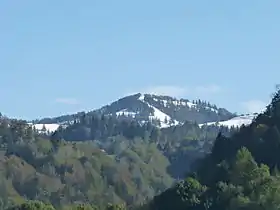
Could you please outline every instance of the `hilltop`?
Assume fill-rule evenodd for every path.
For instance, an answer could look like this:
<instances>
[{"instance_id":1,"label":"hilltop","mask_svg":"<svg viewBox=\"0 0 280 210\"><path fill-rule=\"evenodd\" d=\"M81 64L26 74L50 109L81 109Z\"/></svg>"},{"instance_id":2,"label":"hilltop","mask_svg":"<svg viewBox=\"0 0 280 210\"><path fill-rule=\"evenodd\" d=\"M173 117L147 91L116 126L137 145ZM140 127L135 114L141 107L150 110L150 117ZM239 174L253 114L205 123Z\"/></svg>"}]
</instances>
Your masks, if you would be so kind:
<instances>
[{"instance_id":1,"label":"hilltop","mask_svg":"<svg viewBox=\"0 0 280 210\"><path fill-rule=\"evenodd\" d=\"M38 120L32 122L37 129L42 130L43 127L52 132L56 130L61 125L66 126L72 123L83 115L88 115L90 116L95 114L109 116L113 116L119 119L132 119L141 124L149 122L160 128L164 128L177 125L182 125L187 121L197 123L202 125L203 124L227 121L238 116L224 108L219 108L215 105L202 100L191 101L187 99L178 99L170 96L166 96L150 94L145 94L137 93L139 94L130 95L117 100L112 103L95 110L86 113L82 112L70 115L65 115L52 118L45 118ZM236 122L231 125L235 126Z\"/></svg>"}]
</instances>

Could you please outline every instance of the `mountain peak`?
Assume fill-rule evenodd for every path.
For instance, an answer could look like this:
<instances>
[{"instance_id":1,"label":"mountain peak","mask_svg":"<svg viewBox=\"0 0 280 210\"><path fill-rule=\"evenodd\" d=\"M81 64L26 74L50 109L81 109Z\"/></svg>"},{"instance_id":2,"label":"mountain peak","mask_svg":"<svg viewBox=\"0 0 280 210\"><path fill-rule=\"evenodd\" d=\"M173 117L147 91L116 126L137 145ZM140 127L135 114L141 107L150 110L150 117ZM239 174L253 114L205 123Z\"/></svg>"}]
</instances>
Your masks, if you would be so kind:
<instances>
[{"instance_id":1,"label":"mountain peak","mask_svg":"<svg viewBox=\"0 0 280 210\"><path fill-rule=\"evenodd\" d=\"M124 97L117 100L96 110L84 114L89 115L95 114L113 116L121 120L125 119L134 120L141 124L149 122L158 127L163 128L174 126L185 123L186 121L195 122L199 124L228 120L236 116L236 115L223 108L218 108L217 106L202 100L191 101L187 99L178 99L174 97L154 94L146 93L136 93ZM42 119L37 122L41 126L44 124L68 124L78 119L81 114L77 113L78 114L60 116L55 118Z\"/></svg>"}]
</instances>

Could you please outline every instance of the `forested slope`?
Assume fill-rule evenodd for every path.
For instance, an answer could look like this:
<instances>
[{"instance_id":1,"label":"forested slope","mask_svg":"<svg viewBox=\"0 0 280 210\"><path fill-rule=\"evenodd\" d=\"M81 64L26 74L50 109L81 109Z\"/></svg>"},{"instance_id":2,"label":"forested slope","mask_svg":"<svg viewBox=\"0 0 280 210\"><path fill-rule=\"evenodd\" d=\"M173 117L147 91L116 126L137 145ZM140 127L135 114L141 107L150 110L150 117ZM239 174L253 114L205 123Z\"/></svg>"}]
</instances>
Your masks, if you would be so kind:
<instances>
[{"instance_id":1,"label":"forested slope","mask_svg":"<svg viewBox=\"0 0 280 210\"><path fill-rule=\"evenodd\" d=\"M221 134L218 135L211 153L201 161L200 166L196 171L188 175L186 179L180 182L160 195L155 197L150 204L150 209L169 210L173 209L180 210L191 209L196 210L205 209L222 210L226 209L235 210L239 209L258 210L258 209L267 210L280 209L280 175L278 168L280 161L280 91L277 91L266 111L258 116L250 126L241 128L239 132L235 133L232 137L226 137Z\"/></svg>"},{"instance_id":2,"label":"forested slope","mask_svg":"<svg viewBox=\"0 0 280 210\"><path fill-rule=\"evenodd\" d=\"M170 187L179 178L184 176L194 161L203 156L208 152L220 128L215 126L205 126L201 128L196 124L187 122L183 125L160 129L149 123L142 125L132 120L120 120L116 118L99 115L83 116L65 128L61 127L51 136L43 133L39 133L24 121L9 119L5 117L0 117L0 165L1 171L0 176L1 209L24 202L26 200L38 200L49 203L58 208L65 206L72 205L77 202L88 203L103 208L109 203L117 204L124 203L129 206L145 202ZM224 127L224 132L229 135L233 130Z\"/></svg>"}]
</instances>

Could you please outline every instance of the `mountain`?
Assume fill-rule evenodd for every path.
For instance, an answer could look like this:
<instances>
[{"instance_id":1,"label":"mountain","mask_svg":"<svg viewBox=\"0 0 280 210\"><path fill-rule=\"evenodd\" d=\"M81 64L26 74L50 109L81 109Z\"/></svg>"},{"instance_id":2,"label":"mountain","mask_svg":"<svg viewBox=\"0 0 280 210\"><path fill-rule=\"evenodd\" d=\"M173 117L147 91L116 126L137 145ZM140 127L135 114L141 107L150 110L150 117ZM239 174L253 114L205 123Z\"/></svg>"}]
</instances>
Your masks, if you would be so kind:
<instances>
[{"instance_id":1,"label":"mountain","mask_svg":"<svg viewBox=\"0 0 280 210\"><path fill-rule=\"evenodd\" d=\"M45 201L59 208L78 203L87 203L103 208L108 203L125 203L129 205L136 205L144 202L156 196L152 203L152 209L173 209L167 202L175 203L174 209L179 209L176 205L185 199L188 203L189 197L179 197L189 195L195 198L192 202L196 202L196 196L202 201L200 195L207 196L204 185L211 188L211 180L221 178L216 174L223 167L228 165L218 161L232 154L242 145L249 145L254 152L260 152L262 148L273 151L273 155L277 154L278 143L274 139L280 136L274 124L274 120L265 115L260 119L260 115L229 116L223 118L218 115L220 109L203 101L190 102L163 96L137 94L128 96L92 112L65 116L39 121L34 125L39 126L46 131L48 126L56 130L50 135L38 131L24 121L12 120L4 117L0 118L0 164L1 170L0 195L0 209L22 203L25 199ZM198 123L194 120L181 120L166 109L174 105L176 111L185 110L205 118ZM262 143L264 137L273 139L270 146L263 144L256 147L248 134ZM252 125L235 129L232 125L248 124L251 120L256 127L251 130ZM216 113L216 119L206 118L205 111ZM195 171L190 179L184 180L185 174ZM267 126L273 126L268 130L274 135L270 136L266 131ZM266 161L273 160L268 156L264 156ZM246 134L240 141L240 133ZM257 157L258 161L263 157L261 153ZM204 204L208 206L208 200L203 200ZM148 102L150 97L156 102ZM182 210L187 208L183 202ZM175 185L176 180L183 180ZM163 127L161 123L164 115ZM255 124L256 120L262 123ZM200 194L196 195L197 189Z\"/></svg>"},{"instance_id":2,"label":"mountain","mask_svg":"<svg viewBox=\"0 0 280 210\"><path fill-rule=\"evenodd\" d=\"M0 173L0 201L1 209L53 209L44 205L41 201L50 203L58 209L117 209L150 210L154 209L167 210L173 209L182 210L188 209L192 210L243 209L279 209L280 203L280 173L278 167L280 163L280 90L275 96L265 112L256 115L239 116L217 123L200 124L189 122L160 129L150 123L140 124L132 120L117 120L117 115L81 114L80 118L75 120L65 127L61 126L51 137L38 133L24 122L0 117L0 165L2 173ZM229 127L233 121L247 123L246 118L253 122L236 130ZM178 174L182 175L183 171L187 172L184 179L174 183ZM112 206L107 203L124 203L128 205L127 209L124 205ZM77 141L65 141L63 135ZM87 132L86 141L80 141L82 136ZM190 163L195 161L194 167L189 167ZM25 203L25 199L34 200ZM147 204L137 206L143 202ZM211 153L204 152L210 149ZM90 206L80 205L84 203Z\"/></svg>"},{"instance_id":3,"label":"mountain","mask_svg":"<svg viewBox=\"0 0 280 210\"><path fill-rule=\"evenodd\" d=\"M39 120L33 122L35 127L41 131L45 125L46 130L54 131L61 125L67 125L72 123L83 115L91 115L95 114L106 115L111 115L120 119L133 119L141 124L149 122L161 128L182 124L187 121L194 122L200 124L230 120L232 118L237 116L224 108L218 108L217 106L201 100L193 101L185 99L177 99L173 97L149 94L145 94L137 93L139 94L130 95L120 99L108 105L104 106L99 109L86 113L82 112L71 115L66 115L53 118L46 118Z\"/></svg>"}]
</instances>

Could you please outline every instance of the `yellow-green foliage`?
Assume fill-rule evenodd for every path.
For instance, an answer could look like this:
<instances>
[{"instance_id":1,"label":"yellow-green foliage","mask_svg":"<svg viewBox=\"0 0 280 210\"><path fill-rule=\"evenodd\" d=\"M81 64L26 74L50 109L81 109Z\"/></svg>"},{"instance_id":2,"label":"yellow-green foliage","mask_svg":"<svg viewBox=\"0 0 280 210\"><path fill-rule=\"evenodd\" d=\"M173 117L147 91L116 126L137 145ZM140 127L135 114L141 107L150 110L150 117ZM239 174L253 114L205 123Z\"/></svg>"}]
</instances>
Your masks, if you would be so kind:
<instances>
[{"instance_id":1,"label":"yellow-green foliage","mask_svg":"<svg viewBox=\"0 0 280 210\"><path fill-rule=\"evenodd\" d=\"M113 154L108 154L100 149L90 142L83 142L75 143L62 141L55 144L49 140L37 137L31 140L16 141L7 148L13 154L9 155L5 155L1 158L0 163L2 182L0 186L0 192L3 192L2 197L5 201L5 205L18 204L22 203L26 199L34 199L46 201L51 203L55 206L70 205L75 202L86 202L104 207L108 202L113 203L120 203L125 202L137 204L172 185L172 179L166 172L166 168L169 164L168 160L159 152L155 144L147 144L140 140L131 141L119 136L117 141L114 145L115 149L120 152ZM110 209L122 208L110 206ZM127 145L126 149L122 150L123 145ZM72 209L80 209L81 207L72 207ZM83 207L89 210L89 206Z\"/></svg>"},{"instance_id":2,"label":"yellow-green foliage","mask_svg":"<svg viewBox=\"0 0 280 210\"><path fill-rule=\"evenodd\" d=\"M36 140L36 144L38 148L38 151L43 152L41 153L48 154L50 151L51 153L52 147L52 143L50 141L46 141L46 139L39 138Z\"/></svg>"}]
</instances>

